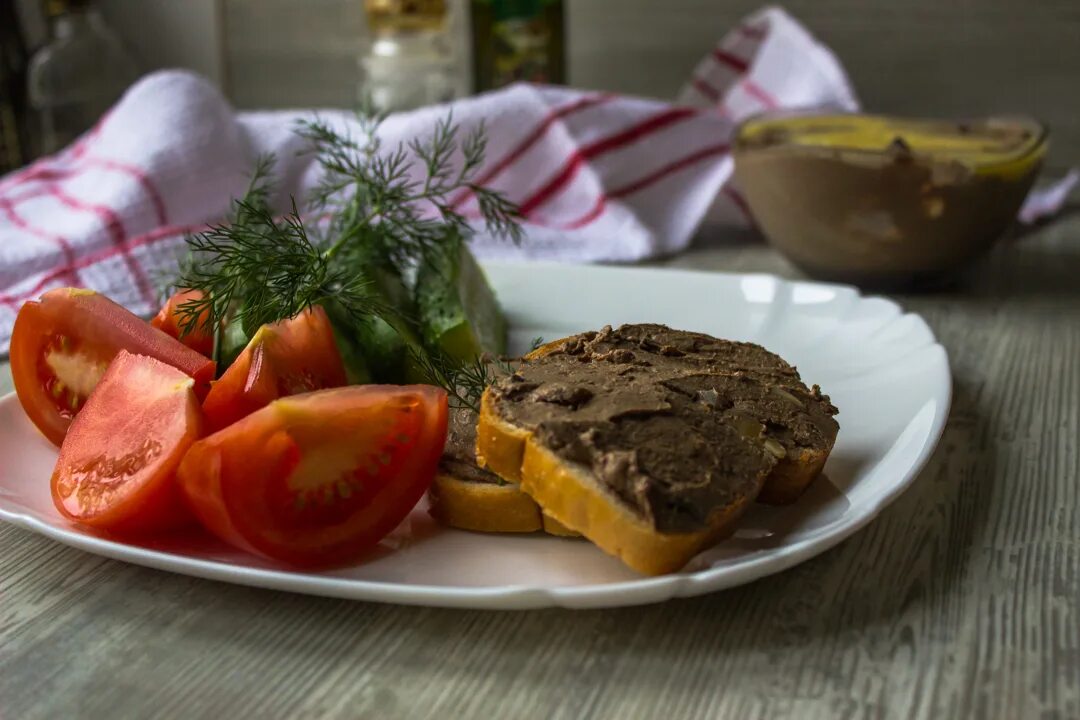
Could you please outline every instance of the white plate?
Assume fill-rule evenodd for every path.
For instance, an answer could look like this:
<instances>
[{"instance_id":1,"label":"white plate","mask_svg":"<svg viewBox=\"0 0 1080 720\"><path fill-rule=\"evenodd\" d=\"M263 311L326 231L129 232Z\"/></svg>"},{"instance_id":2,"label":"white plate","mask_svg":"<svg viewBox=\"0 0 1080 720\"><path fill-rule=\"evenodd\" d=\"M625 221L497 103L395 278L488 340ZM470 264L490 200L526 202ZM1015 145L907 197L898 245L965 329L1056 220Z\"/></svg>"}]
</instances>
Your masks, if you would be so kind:
<instances>
[{"instance_id":1,"label":"white plate","mask_svg":"<svg viewBox=\"0 0 1080 720\"><path fill-rule=\"evenodd\" d=\"M397 603L481 608L594 607L640 604L720 590L784 570L826 550L865 525L910 483L937 444L949 410L951 383L946 354L923 320L885 299L862 297L850 287L783 281L773 277L622 268L489 264L488 274L512 323L512 343L519 351L538 335L549 339L609 324L653 321L728 338L758 342L797 365L807 384L819 383L840 409L840 434L824 475L797 504L783 508L753 507L733 538L700 555L680 574L643 579L585 541L549 537L476 534L436 527L421 506L384 542L375 557L355 567L318 574L293 572L232 550L200 533L142 545L123 544L93 535L64 521L52 507L48 486L56 450L27 421L13 395L0 402L0 518L88 552L156 568L218 580L312 594Z\"/></svg>"}]
</instances>

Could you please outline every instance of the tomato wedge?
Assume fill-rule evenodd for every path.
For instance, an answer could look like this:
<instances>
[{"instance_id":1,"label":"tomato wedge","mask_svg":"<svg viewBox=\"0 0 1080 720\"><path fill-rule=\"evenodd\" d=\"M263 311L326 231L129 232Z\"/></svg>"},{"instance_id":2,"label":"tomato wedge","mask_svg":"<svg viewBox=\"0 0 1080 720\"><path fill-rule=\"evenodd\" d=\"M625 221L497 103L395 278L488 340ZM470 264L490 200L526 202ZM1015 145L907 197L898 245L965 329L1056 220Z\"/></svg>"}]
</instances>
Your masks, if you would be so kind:
<instances>
[{"instance_id":1,"label":"tomato wedge","mask_svg":"<svg viewBox=\"0 0 1080 720\"><path fill-rule=\"evenodd\" d=\"M181 371L196 381L196 393L202 398L215 374L215 363L153 327L107 297L90 290L63 288L47 292L37 302L31 301L22 305L15 322L10 343L10 360L15 389L24 410L40 431L55 444L60 445L71 422L120 350L152 357Z\"/></svg>"},{"instance_id":2,"label":"tomato wedge","mask_svg":"<svg viewBox=\"0 0 1080 720\"><path fill-rule=\"evenodd\" d=\"M201 431L201 411L194 389L194 380L178 370L155 359L120 351L74 421L65 437L51 481L52 498L61 514L79 523L118 534L136 534L168 530L194 521L175 478L176 467Z\"/></svg>"},{"instance_id":3,"label":"tomato wedge","mask_svg":"<svg viewBox=\"0 0 1080 720\"><path fill-rule=\"evenodd\" d=\"M447 435L447 393L431 386L390 386L364 385L327 390L283 398L193 445L181 464L177 477L196 515L209 530L233 546L300 567L337 565L358 560L404 519L419 500L434 477Z\"/></svg>"},{"instance_id":4,"label":"tomato wedge","mask_svg":"<svg viewBox=\"0 0 1080 720\"><path fill-rule=\"evenodd\" d=\"M214 382L203 406L209 430L215 432L237 421L278 398L305 392L346 385L345 369L333 335L331 324L324 310L316 305L292 318L259 328L246 347L220 378Z\"/></svg>"},{"instance_id":5,"label":"tomato wedge","mask_svg":"<svg viewBox=\"0 0 1080 720\"><path fill-rule=\"evenodd\" d=\"M201 300L204 296L203 291L193 290L184 290L176 293L169 298L159 312L151 321L151 325L172 337L177 339L183 344L206 357L210 357L213 352L214 335L206 326L206 322L209 315L209 309L204 309L199 315L194 328L186 334L182 333L180 320L181 316L179 310L185 303Z\"/></svg>"}]
</instances>

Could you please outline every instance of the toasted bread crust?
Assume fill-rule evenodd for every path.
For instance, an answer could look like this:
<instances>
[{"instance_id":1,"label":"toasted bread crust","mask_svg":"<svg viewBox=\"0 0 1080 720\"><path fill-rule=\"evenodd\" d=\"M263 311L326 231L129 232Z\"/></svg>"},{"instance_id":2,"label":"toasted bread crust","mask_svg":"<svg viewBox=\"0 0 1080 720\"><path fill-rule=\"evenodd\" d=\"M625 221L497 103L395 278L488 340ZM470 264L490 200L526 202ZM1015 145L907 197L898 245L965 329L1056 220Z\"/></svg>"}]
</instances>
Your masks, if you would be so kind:
<instances>
[{"instance_id":1,"label":"toasted bread crust","mask_svg":"<svg viewBox=\"0 0 1080 720\"><path fill-rule=\"evenodd\" d=\"M567 338L562 338L557 340L548 342L537 347L522 357L526 360L531 360L546 356L561 349L565 345Z\"/></svg>"},{"instance_id":2,"label":"toasted bread crust","mask_svg":"<svg viewBox=\"0 0 1080 720\"><path fill-rule=\"evenodd\" d=\"M760 493L757 498L758 502L771 505L785 505L794 503L801 497L821 472L829 455L829 450L817 451L805 448L796 458L786 458L778 463L767 477Z\"/></svg>"},{"instance_id":3,"label":"toasted bread crust","mask_svg":"<svg viewBox=\"0 0 1080 720\"><path fill-rule=\"evenodd\" d=\"M529 533L541 531L560 537L576 537L580 535L545 514L531 497L526 494L516 485L475 482L461 479L443 471L438 474L429 490L430 513L435 519L448 526L471 531L494 533Z\"/></svg>"},{"instance_id":4,"label":"toasted bread crust","mask_svg":"<svg viewBox=\"0 0 1080 720\"><path fill-rule=\"evenodd\" d=\"M476 459L479 466L484 467L510 482L519 483L521 478L521 470L526 442L531 435L527 430L515 427L499 419L495 413L489 390L485 390L481 398L481 407L477 425Z\"/></svg>"},{"instance_id":5,"label":"toasted bread crust","mask_svg":"<svg viewBox=\"0 0 1080 720\"><path fill-rule=\"evenodd\" d=\"M515 486L466 481L440 471L429 490L430 512L433 517L449 526L472 531L486 532L525 533L537 532L543 529L542 513L535 501Z\"/></svg>"},{"instance_id":6,"label":"toasted bread crust","mask_svg":"<svg viewBox=\"0 0 1080 720\"><path fill-rule=\"evenodd\" d=\"M542 511L543 530L548 534L560 537L575 538L580 538L581 534L569 528L551 516L546 511Z\"/></svg>"},{"instance_id":7,"label":"toasted bread crust","mask_svg":"<svg viewBox=\"0 0 1080 720\"><path fill-rule=\"evenodd\" d=\"M765 478L760 478L755 492L740 497L710 515L706 529L688 533L661 533L621 503L618 498L583 471L563 461L536 441L532 434L507 423L495 414L489 393L484 393L479 417L477 454L478 462L504 477L516 477L520 482L521 489L535 500L546 514L566 527L585 536L604 551L619 558L633 569L648 575L657 575L678 570L696 554L733 531L735 522L753 499Z\"/></svg>"}]
</instances>

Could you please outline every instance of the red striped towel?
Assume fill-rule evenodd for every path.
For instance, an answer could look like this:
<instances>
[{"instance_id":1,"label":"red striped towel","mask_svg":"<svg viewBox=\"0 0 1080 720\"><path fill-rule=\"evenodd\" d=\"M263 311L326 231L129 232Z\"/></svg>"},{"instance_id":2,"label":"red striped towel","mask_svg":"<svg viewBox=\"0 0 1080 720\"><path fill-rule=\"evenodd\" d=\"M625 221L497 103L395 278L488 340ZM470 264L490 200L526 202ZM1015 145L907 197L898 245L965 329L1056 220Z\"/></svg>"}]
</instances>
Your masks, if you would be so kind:
<instances>
[{"instance_id":1,"label":"red striped towel","mask_svg":"<svg viewBox=\"0 0 1080 720\"><path fill-rule=\"evenodd\" d=\"M479 178L520 204L526 218L527 239L519 248L479 236L475 248L479 256L550 259L574 262L635 260L683 250L704 218L744 225L748 219L742 199L730 182L733 165L727 147L735 122L749 114L780 107L827 106L855 110L858 104L843 69L832 53L782 10L769 8L752 15L732 31L701 61L676 103L522 84L453 104L454 119L466 130L483 121L489 130L488 154ZM143 78L92 130L62 152L0 179L0 349L6 349L17 307L51 287L76 284L104 292L143 316L156 311L155 278L175 266L184 234L224 218L231 198L242 193L257 155L271 151L278 157L279 201L283 209L290 194L300 197L318 180L317 169L293 130L296 120L312 112L236 113L208 82L184 72L162 72ZM447 108L433 108L391 117L381 129L387 145L429 133ZM320 112L323 119L346 128L352 122L346 113ZM470 196L454 198L466 217L476 211Z\"/></svg>"}]
</instances>

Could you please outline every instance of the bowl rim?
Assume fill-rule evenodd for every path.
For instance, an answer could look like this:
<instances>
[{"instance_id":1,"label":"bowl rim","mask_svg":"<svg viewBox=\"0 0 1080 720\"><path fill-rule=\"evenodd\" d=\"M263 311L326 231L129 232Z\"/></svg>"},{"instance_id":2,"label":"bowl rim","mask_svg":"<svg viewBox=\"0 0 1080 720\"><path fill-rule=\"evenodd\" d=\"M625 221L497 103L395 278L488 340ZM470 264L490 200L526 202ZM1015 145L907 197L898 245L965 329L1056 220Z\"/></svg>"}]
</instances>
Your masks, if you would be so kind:
<instances>
[{"instance_id":1,"label":"bowl rim","mask_svg":"<svg viewBox=\"0 0 1080 720\"><path fill-rule=\"evenodd\" d=\"M733 131L732 152L737 161L740 155L767 153L774 154L799 152L803 154L836 158L840 155L851 155L867 158L878 158L897 152L888 148L872 148L853 145L822 146L789 141L765 144L749 144L745 136L747 129L755 123L800 118L815 117L825 120L831 118L860 118L904 125L953 123L958 126L979 126L1006 125L1018 126L1030 132L1031 136L1012 153L1003 153L987 162L975 162L965 161L955 156L944 158L934 153L905 146L902 151L908 159L934 163L959 163L978 171L992 174L994 170L1013 165L1031 165L1036 170L1040 160L1045 156L1049 143L1050 130L1047 124L1030 115L1020 114L1003 114L969 118L939 118L859 112L825 106L813 108L795 108L757 112L741 120Z\"/></svg>"}]
</instances>

